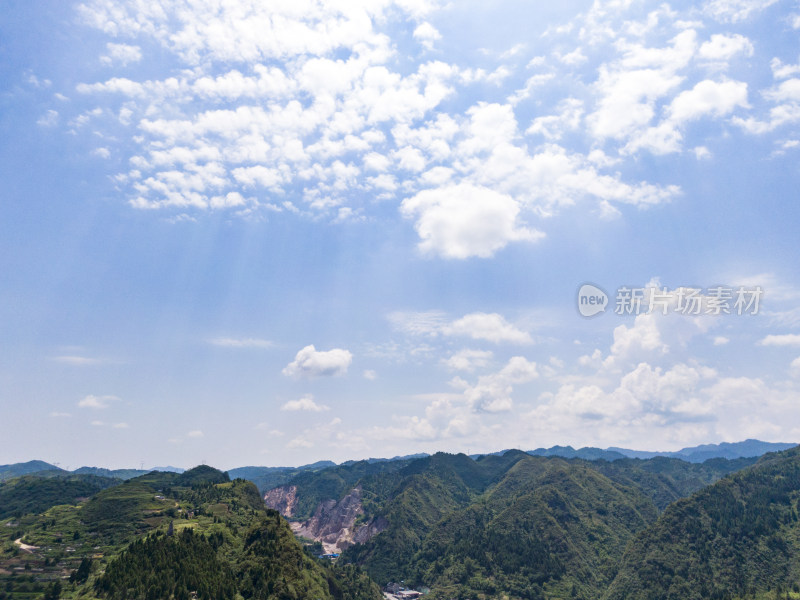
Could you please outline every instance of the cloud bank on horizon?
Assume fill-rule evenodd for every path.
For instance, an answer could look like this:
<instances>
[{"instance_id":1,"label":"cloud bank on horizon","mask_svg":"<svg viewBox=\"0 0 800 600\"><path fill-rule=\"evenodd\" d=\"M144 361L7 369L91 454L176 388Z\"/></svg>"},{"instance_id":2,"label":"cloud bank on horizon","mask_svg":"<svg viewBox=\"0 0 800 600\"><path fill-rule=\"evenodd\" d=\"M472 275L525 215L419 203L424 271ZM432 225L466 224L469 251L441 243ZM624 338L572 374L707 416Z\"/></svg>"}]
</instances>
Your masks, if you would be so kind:
<instances>
[{"instance_id":1,"label":"cloud bank on horizon","mask_svg":"<svg viewBox=\"0 0 800 600\"><path fill-rule=\"evenodd\" d=\"M247 261L204 257L200 232L208 222L245 223L264 238L297 231L296 239L270 250L288 274L258 292L220 275L230 296L278 297L282 285L297 285L265 315L246 318L200 294L176 302L172 315L197 302L203 318L186 309L162 339L184 339L189 328L206 341L192 345L192 365L218 363L223 378L239 372L237 383L211 382L212 368L196 376L160 373L149 388L137 382L137 360L94 354L101 338L44 340L40 351L59 373L90 373L69 399L48 393L45 414L76 417L53 419L61 427L78 427L75 406L112 412L121 436L137 432L136 406L153 407L162 394L184 412L195 381L206 381L199 409L168 448L194 457L200 442L214 448L214 425L228 432L244 425L253 434L247 452L290 453L283 464L332 455L339 457L564 443L680 447L700 442L743 439L800 440L799 393L800 283L784 261L799 248L787 228L794 216L800 130L800 7L782 0L715 0L704 3L614 0L568 3L557 9L504 1L495 7L421 0L259 2L83 0L72 5L71 34L86 35L94 54L66 71L40 72L20 65L19 77L39 99L34 129L82 141L93 178L112 182L116 214L167 227L199 266L249 276ZM763 285L765 310L754 316L604 315L590 322L577 316L570 293L589 277L606 286L633 284L649 290L694 285ZM769 198L770 208L719 192L746 161ZM749 225L775 231L775 246L745 260L730 256L734 241L747 238ZM643 225L654 246L619 257L617 268L599 257L620 255L618 240L627 229ZM351 242L352 259L315 250L314 237L352 239L368 229L376 233ZM225 394L236 413L256 414L241 421L214 413L213 395ZM348 304L360 325L344 332ZM522 280L528 264L537 263L530 282Z\"/></svg>"}]
</instances>

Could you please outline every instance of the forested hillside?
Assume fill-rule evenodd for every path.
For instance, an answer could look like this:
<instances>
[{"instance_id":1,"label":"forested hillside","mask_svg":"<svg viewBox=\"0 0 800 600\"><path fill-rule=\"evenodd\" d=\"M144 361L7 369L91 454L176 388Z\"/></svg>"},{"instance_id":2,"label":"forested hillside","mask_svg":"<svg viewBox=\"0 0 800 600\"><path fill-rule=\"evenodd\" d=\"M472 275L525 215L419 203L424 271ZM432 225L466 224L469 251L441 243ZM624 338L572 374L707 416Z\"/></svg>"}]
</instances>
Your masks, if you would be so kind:
<instances>
[{"instance_id":1,"label":"forested hillside","mask_svg":"<svg viewBox=\"0 0 800 600\"><path fill-rule=\"evenodd\" d=\"M655 600L671 598L693 599L742 597L769 590L776 592L780 598L800 583L800 526L797 521L800 508L800 449L796 448L785 452L765 456L754 466L721 481L669 506L657 523L636 537L626 552L619 573L608 594L609 600Z\"/></svg>"},{"instance_id":2,"label":"forested hillside","mask_svg":"<svg viewBox=\"0 0 800 600\"><path fill-rule=\"evenodd\" d=\"M183 474L154 472L97 492L76 504L71 491L64 496L68 502L6 520L0 530L0 599L24 600L44 598L79 598L167 600L234 598L251 599L317 598L329 600L379 600L379 588L354 566L335 566L310 555L293 535L286 521L276 512L266 508L255 485L242 479L230 481L226 473L202 465ZM21 493L30 482L11 480L2 485Z\"/></svg>"},{"instance_id":3,"label":"forested hillside","mask_svg":"<svg viewBox=\"0 0 800 600\"><path fill-rule=\"evenodd\" d=\"M343 560L362 565L379 584L403 580L409 585L429 587L434 598L464 597L559 598L601 598L609 589L628 545L657 520L668 505L757 462L757 458L713 459L699 464L662 456L648 460L624 458L612 462L532 456L518 450L474 459L461 455L437 454L382 471L371 470L368 464L358 464L302 475L288 485L266 493L268 502L274 500L299 524L312 521L317 528L327 514L337 516L331 505L355 498L361 501L356 520L339 526L357 529L380 520L384 527L372 530L360 543L343 542Z\"/></svg>"}]
</instances>

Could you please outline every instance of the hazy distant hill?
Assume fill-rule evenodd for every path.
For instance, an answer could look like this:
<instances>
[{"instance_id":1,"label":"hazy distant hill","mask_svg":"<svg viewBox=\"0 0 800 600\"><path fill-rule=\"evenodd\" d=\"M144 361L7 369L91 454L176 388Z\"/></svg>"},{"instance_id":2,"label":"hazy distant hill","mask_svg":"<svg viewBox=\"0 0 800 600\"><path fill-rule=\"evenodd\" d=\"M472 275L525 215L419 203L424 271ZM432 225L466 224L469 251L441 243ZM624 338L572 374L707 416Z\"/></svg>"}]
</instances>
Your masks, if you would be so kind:
<instances>
[{"instance_id":1,"label":"hazy distant hill","mask_svg":"<svg viewBox=\"0 0 800 600\"><path fill-rule=\"evenodd\" d=\"M58 467L40 460L34 460L26 462L4 465L0 465L0 481L7 479L40 471L53 470L62 470Z\"/></svg>"},{"instance_id":2,"label":"hazy distant hill","mask_svg":"<svg viewBox=\"0 0 800 600\"><path fill-rule=\"evenodd\" d=\"M93 475L101 477L114 478L125 480L140 476L150 472L150 471L136 469L118 469L112 470L104 468L84 466L74 470L73 473L78 474L82 474Z\"/></svg>"},{"instance_id":3,"label":"hazy distant hill","mask_svg":"<svg viewBox=\"0 0 800 600\"><path fill-rule=\"evenodd\" d=\"M298 467L267 467L251 466L232 469L228 471L229 475L233 478L241 478L255 483L262 495L267 490L282 485L301 473L308 472L313 472L336 466L336 463L329 461L319 461L314 463Z\"/></svg>"},{"instance_id":4,"label":"hazy distant hill","mask_svg":"<svg viewBox=\"0 0 800 600\"><path fill-rule=\"evenodd\" d=\"M725 442L718 444L708 444L685 448L674 452L654 452L630 450L619 448L608 448L609 451L617 452L631 458L639 458L646 459L658 456L677 458L691 462L703 462L709 459L716 458L734 459L761 456L769 452L778 452L789 449L798 444L792 443L777 443L765 442L753 439L749 439L744 441L732 443Z\"/></svg>"}]
</instances>

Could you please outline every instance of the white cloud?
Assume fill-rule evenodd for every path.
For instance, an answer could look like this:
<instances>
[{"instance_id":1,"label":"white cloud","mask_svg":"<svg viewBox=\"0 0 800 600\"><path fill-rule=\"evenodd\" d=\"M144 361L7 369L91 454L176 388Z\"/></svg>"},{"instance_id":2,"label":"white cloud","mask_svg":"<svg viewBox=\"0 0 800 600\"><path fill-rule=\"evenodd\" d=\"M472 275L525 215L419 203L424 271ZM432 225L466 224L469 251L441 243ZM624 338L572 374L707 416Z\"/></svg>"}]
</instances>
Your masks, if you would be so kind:
<instances>
[{"instance_id":1,"label":"white cloud","mask_svg":"<svg viewBox=\"0 0 800 600\"><path fill-rule=\"evenodd\" d=\"M784 334L776 335L772 334L766 336L757 343L763 346L800 346L800 334Z\"/></svg>"},{"instance_id":2,"label":"white cloud","mask_svg":"<svg viewBox=\"0 0 800 600\"><path fill-rule=\"evenodd\" d=\"M49 416L55 418L68 418L72 416L71 413L57 411L49 412Z\"/></svg>"},{"instance_id":3,"label":"white cloud","mask_svg":"<svg viewBox=\"0 0 800 600\"><path fill-rule=\"evenodd\" d=\"M281 406L280 410L285 411L297 411L320 412L330 410L329 406L319 404L315 403L311 394L307 394L299 399L286 402L285 404Z\"/></svg>"},{"instance_id":4,"label":"white cloud","mask_svg":"<svg viewBox=\"0 0 800 600\"><path fill-rule=\"evenodd\" d=\"M443 327L442 334L450 336L466 336L478 340L486 340L497 344L502 343L509 343L524 344L531 343L532 339L528 333L519 329L506 321L501 314L493 313L478 313L469 314Z\"/></svg>"},{"instance_id":5,"label":"white cloud","mask_svg":"<svg viewBox=\"0 0 800 600\"><path fill-rule=\"evenodd\" d=\"M520 205L509 196L485 187L479 187L468 184L457 185L425 190L402 202L401 211L406 218L416 218L415 228L421 239L419 247L422 252L449 258L490 257L510 242L522 240L533 241L543 237L542 233L525 227L518 221Z\"/></svg>"},{"instance_id":6,"label":"white cloud","mask_svg":"<svg viewBox=\"0 0 800 600\"><path fill-rule=\"evenodd\" d=\"M776 57L771 60L770 65L775 79L783 79L791 77L795 75L800 75L800 63L796 64L786 64Z\"/></svg>"},{"instance_id":7,"label":"white cloud","mask_svg":"<svg viewBox=\"0 0 800 600\"><path fill-rule=\"evenodd\" d=\"M216 346L230 348L255 348L264 349L273 347L273 342L259 338L241 338L220 337L216 338L208 339L208 343Z\"/></svg>"},{"instance_id":8,"label":"white cloud","mask_svg":"<svg viewBox=\"0 0 800 600\"><path fill-rule=\"evenodd\" d=\"M45 127L52 127L58 124L59 118L59 113L55 110L50 109L36 121L38 126Z\"/></svg>"},{"instance_id":9,"label":"white cloud","mask_svg":"<svg viewBox=\"0 0 800 600\"><path fill-rule=\"evenodd\" d=\"M498 372L480 377L474 385L465 385L464 395L472 407L476 410L492 413L510 411L513 405L512 394L514 385L527 383L539 377L536 363L519 356L515 356Z\"/></svg>"},{"instance_id":10,"label":"white cloud","mask_svg":"<svg viewBox=\"0 0 800 600\"><path fill-rule=\"evenodd\" d=\"M352 361L352 354L347 350L338 348L327 351L317 351L313 345L309 345L297 352L295 360L285 367L282 372L285 376L319 377L324 376L339 376L345 374Z\"/></svg>"},{"instance_id":11,"label":"white cloud","mask_svg":"<svg viewBox=\"0 0 800 600\"><path fill-rule=\"evenodd\" d=\"M442 362L450 369L455 370L472 372L477 368L481 368L487 366L489 362L493 357L492 351L485 351L468 349L464 349L452 354L448 359L442 359Z\"/></svg>"},{"instance_id":12,"label":"white cloud","mask_svg":"<svg viewBox=\"0 0 800 600\"><path fill-rule=\"evenodd\" d=\"M79 401L77 405L82 408L101 409L105 409L109 407L112 402L119 401L118 397L111 395L98 396L92 395L87 395Z\"/></svg>"},{"instance_id":13,"label":"white cloud","mask_svg":"<svg viewBox=\"0 0 800 600\"><path fill-rule=\"evenodd\" d=\"M188 432L187 431L186 437L191 438L198 439L204 437L204 434L202 430L192 430Z\"/></svg>"},{"instance_id":14,"label":"white cloud","mask_svg":"<svg viewBox=\"0 0 800 600\"><path fill-rule=\"evenodd\" d=\"M74 366L95 366L107 363L108 361L104 359L75 355L54 356L52 360L57 362Z\"/></svg>"},{"instance_id":15,"label":"white cloud","mask_svg":"<svg viewBox=\"0 0 800 600\"><path fill-rule=\"evenodd\" d=\"M427 50L432 50L435 42L441 39L441 35L438 30L426 21L417 26L413 32L413 37L421 43Z\"/></svg>"},{"instance_id":16,"label":"white cloud","mask_svg":"<svg viewBox=\"0 0 800 600\"><path fill-rule=\"evenodd\" d=\"M753 46L749 39L739 34L729 35L717 34L713 34L709 41L703 43L698 50L698 57L711 61L728 61L736 55L741 53L747 56L752 56L754 51Z\"/></svg>"},{"instance_id":17,"label":"white cloud","mask_svg":"<svg viewBox=\"0 0 800 600\"><path fill-rule=\"evenodd\" d=\"M363 377L368 380L373 381L377 379L378 377L377 372L373 370L368 369L363 371Z\"/></svg>"},{"instance_id":18,"label":"white cloud","mask_svg":"<svg viewBox=\"0 0 800 600\"><path fill-rule=\"evenodd\" d=\"M113 43L106 43L107 54L101 57L101 61L107 65L118 64L125 66L129 64L139 62L142 57L141 49L139 46Z\"/></svg>"},{"instance_id":19,"label":"white cloud","mask_svg":"<svg viewBox=\"0 0 800 600\"><path fill-rule=\"evenodd\" d=\"M613 333L614 341L610 349L612 355L621 358L629 358L647 352L666 353L669 347L663 342L658 325L657 316L653 315L641 314L636 317L633 326L629 327L623 324L616 327Z\"/></svg>"},{"instance_id":20,"label":"white cloud","mask_svg":"<svg viewBox=\"0 0 800 600\"><path fill-rule=\"evenodd\" d=\"M541 135L547 139L552 140L560 139L566 132L573 131L577 129L581 123L584 111L583 101L573 98L569 98L562 101L557 108L557 114L548 116L538 117L534 119L530 127L526 130L526 134L537 135Z\"/></svg>"},{"instance_id":21,"label":"white cloud","mask_svg":"<svg viewBox=\"0 0 800 600\"><path fill-rule=\"evenodd\" d=\"M729 338L728 338L724 336L715 336L713 340L713 344L716 346L720 346L728 344L730 342Z\"/></svg>"},{"instance_id":22,"label":"white cloud","mask_svg":"<svg viewBox=\"0 0 800 600\"><path fill-rule=\"evenodd\" d=\"M719 83L709 80L705 80L695 85L692 90L688 90L681 93L672 101L668 109L671 118L680 123L695 119L705 115L722 116L729 114L737 107L748 108L747 95L747 84L739 81L724 81Z\"/></svg>"},{"instance_id":23,"label":"white cloud","mask_svg":"<svg viewBox=\"0 0 800 600\"><path fill-rule=\"evenodd\" d=\"M438 311L428 311L426 312L396 312L389 314L388 318L394 329L410 335L427 336L469 337L476 340L483 340L497 344L504 343L527 344L533 341L529 333L508 322L503 316L497 313L489 313L477 312L467 314L460 318L450 321L445 313Z\"/></svg>"},{"instance_id":24,"label":"white cloud","mask_svg":"<svg viewBox=\"0 0 800 600\"><path fill-rule=\"evenodd\" d=\"M746 20L753 14L761 11L778 1L776 0L713 0L704 4L703 11L720 21L734 23Z\"/></svg>"}]
</instances>

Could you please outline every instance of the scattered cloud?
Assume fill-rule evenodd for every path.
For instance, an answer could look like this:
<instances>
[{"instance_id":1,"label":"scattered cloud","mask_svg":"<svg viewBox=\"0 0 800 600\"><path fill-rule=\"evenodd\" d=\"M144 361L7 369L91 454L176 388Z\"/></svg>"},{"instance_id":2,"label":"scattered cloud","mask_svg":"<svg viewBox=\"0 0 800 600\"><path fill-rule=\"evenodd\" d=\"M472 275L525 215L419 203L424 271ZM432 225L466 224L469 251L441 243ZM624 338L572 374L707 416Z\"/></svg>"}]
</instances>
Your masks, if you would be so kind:
<instances>
[{"instance_id":1,"label":"scattered cloud","mask_svg":"<svg viewBox=\"0 0 800 600\"><path fill-rule=\"evenodd\" d=\"M58 111L52 109L48 109L37 121L37 125L41 127L53 127L57 125L59 121L59 115Z\"/></svg>"},{"instance_id":2,"label":"scattered cloud","mask_svg":"<svg viewBox=\"0 0 800 600\"><path fill-rule=\"evenodd\" d=\"M270 348L274 346L273 342L264 339L256 338L241 338L220 337L216 338L208 339L208 343L215 346L227 348L254 348L263 349Z\"/></svg>"},{"instance_id":3,"label":"scattered cloud","mask_svg":"<svg viewBox=\"0 0 800 600\"><path fill-rule=\"evenodd\" d=\"M770 334L761 339L758 343L763 346L800 346L800 334Z\"/></svg>"},{"instance_id":4,"label":"scattered cloud","mask_svg":"<svg viewBox=\"0 0 800 600\"><path fill-rule=\"evenodd\" d=\"M327 351L317 351L313 345L308 345L299 351L295 357L295 360L285 367L282 372L285 376L306 377L339 376L346 374L352 360L352 354L347 350L338 348Z\"/></svg>"},{"instance_id":5,"label":"scattered cloud","mask_svg":"<svg viewBox=\"0 0 800 600\"><path fill-rule=\"evenodd\" d=\"M468 349L464 349L452 354L448 359L442 359L442 361L449 369L459 371L466 371L471 372L478 368L482 368L487 366L493 357L492 351L485 351Z\"/></svg>"},{"instance_id":6,"label":"scattered cloud","mask_svg":"<svg viewBox=\"0 0 800 600\"><path fill-rule=\"evenodd\" d=\"M528 332L509 322L501 315L497 313L485 313L481 312L469 313L458 319L448 320L447 315L439 311L430 311L426 312L392 312L388 317L394 329L409 335L422 336L468 337L475 340L486 341L496 344L510 343L515 344L529 344L534 341Z\"/></svg>"},{"instance_id":7,"label":"scattered cloud","mask_svg":"<svg viewBox=\"0 0 800 600\"><path fill-rule=\"evenodd\" d=\"M531 343L532 339L529 333L521 330L509 323L500 315L496 313L471 313L443 327L442 334L450 336L464 336L479 340L485 340L496 344L503 343L526 344Z\"/></svg>"},{"instance_id":8,"label":"scattered cloud","mask_svg":"<svg viewBox=\"0 0 800 600\"><path fill-rule=\"evenodd\" d=\"M320 412L330 410L329 406L319 404L315 403L311 394L308 394L299 399L289 401L282 405L280 410L285 411L297 411Z\"/></svg>"},{"instance_id":9,"label":"scattered cloud","mask_svg":"<svg viewBox=\"0 0 800 600\"><path fill-rule=\"evenodd\" d=\"M93 395L88 395L78 401L77 405L82 408L101 409L105 409L109 407L111 403L121 400L117 397L112 395L97 396Z\"/></svg>"},{"instance_id":10,"label":"scattered cloud","mask_svg":"<svg viewBox=\"0 0 800 600\"><path fill-rule=\"evenodd\" d=\"M73 366L95 366L105 364L109 361L105 359L76 355L62 355L53 357L52 360L61 363Z\"/></svg>"},{"instance_id":11,"label":"scattered cloud","mask_svg":"<svg viewBox=\"0 0 800 600\"><path fill-rule=\"evenodd\" d=\"M417 26L413 32L413 37L421 43L426 49L431 50L433 49L435 42L441 39L441 35L438 30L426 21Z\"/></svg>"},{"instance_id":12,"label":"scattered cloud","mask_svg":"<svg viewBox=\"0 0 800 600\"><path fill-rule=\"evenodd\" d=\"M186 437L191 438L195 438L195 439L204 437L204 434L202 430L192 430L188 432L187 431Z\"/></svg>"},{"instance_id":13,"label":"scattered cloud","mask_svg":"<svg viewBox=\"0 0 800 600\"><path fill-rule=\"evenodd\" d=\"M100 60L107 65L118 64L125 66L132 63L136 63L140 61L142 57L141 49L139 46L114 43L109 42L106 46L107 54L101 57Z\"/></svg>"}]
</instances>

